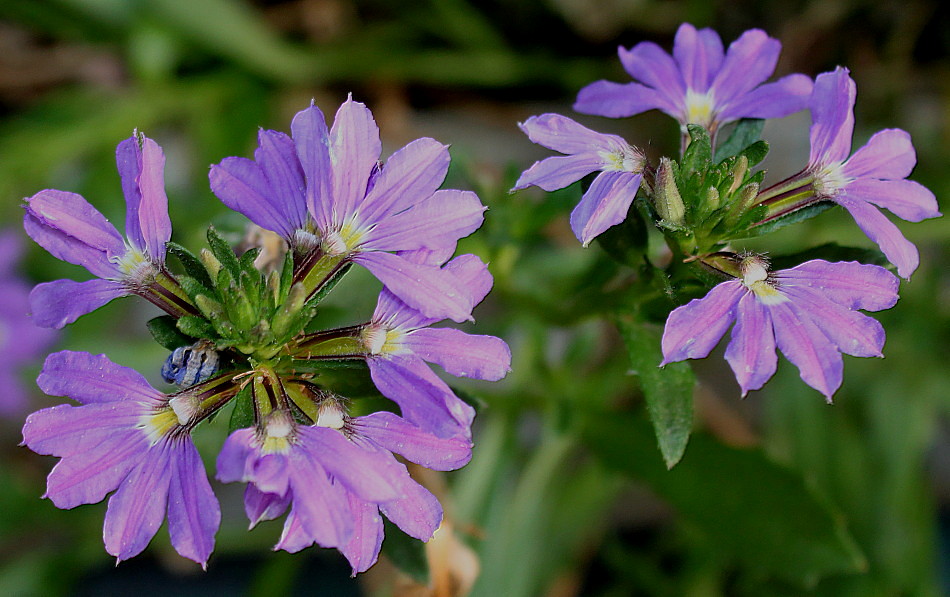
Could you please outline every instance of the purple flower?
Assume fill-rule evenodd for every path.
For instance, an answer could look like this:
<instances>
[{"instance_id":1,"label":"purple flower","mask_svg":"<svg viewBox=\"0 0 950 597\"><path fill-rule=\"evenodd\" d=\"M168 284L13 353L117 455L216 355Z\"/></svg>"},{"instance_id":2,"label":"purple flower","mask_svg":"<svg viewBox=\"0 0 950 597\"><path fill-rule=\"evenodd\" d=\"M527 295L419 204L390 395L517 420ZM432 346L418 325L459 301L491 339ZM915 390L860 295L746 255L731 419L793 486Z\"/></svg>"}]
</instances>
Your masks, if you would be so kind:
<instances>
[{"instance_id":1,"label":"purple flower","mask_svg":"<svg viewBox=\"0 0 950 597\"><path fill-rule=\"evenodd\" d=\"M899 129L888 129L876 132L865 145L850 155L854 122L853 109L857 90L846 69L839 67L835 71L817 76L811 107L813 122L810 132L811 147L809 163L806 172L814 176L813 186L817 197L831 200L845 207L868 237L877 243L890 262L896 265L900 276L908 278L920 263L916 247L905 238L894 224L875 207L885 208L904 220L915 222L940 216L934 194L920 184L906 179L916 164L916 155L908 133Z\"/></svg>"},{"instance_id":2,"label":"purple flower","mask_svg":"<svg viewBox=\"0 0 950 597\"><path fill-rule=\"evenodd\" d=\"M422 248L454 250L457 241L481 226L484 207L472 191L437 190L445 178L450 159L447 147L430 138L417 139L393 154L382 168L378 163L381 147L378 129L370 111L362 104L348 99L340 108L329 131L322 112L314 105L298 113L291 124L292 138L277 131L261 130L254 161L230 157L210 169L211 190L225 203L260 226L280 234L299 251L319 247L323 254L358 263L372 272L391 291L429 316L464 321L469 319L472 306L439 268L411 263L392 252Z\"/></svg>"},{"instance_id":3,"label":"purple flower","mask_svg":"<svg viewBox=\"0 0 950 597\"><path fill-rule=\"evenodd\" d=\"M143 551L167 516L171 543L178 553L205 566L214 546L214 537L220 522L219 506L207 479L201 459L187 431L169 403L169 397L154 389L134 370L116 365L103 355L64 351L49 355L37 383L46 394L69 397L81 403L78 407L65 404L37 411L28 417L23 429L23 443L36 452L61 458L48 477L46 496L59 508L69 509L79 505L100 502L109 492L116 491L109 500L103 533L106 550L120 561L131 558Z\"/></svg>"},{"instance_id":4,"label":"purple flower","mask_svg":"<svg viewBox=\"0 0 950 597\"><path fill-rule=\"evenodd\" d=\"M772 83L763 84L774 72L781 47L780 42L758 29L748 30L732 43L724 54L722 41L717 33L710 29L697 30L686 22L677 29L672 57L652 42L641 42L628 51L621 46L618 51L623 67L638 82L623 84L600 80L580 90L574 108L577 112L612 117L627 117L656 108L677 119L683 127L688 124L700 124L713 133L723 124L745 118L779 118L806 108L812 88L812 80L801 74L790 75Z\"/></svg>"},{"instance_id":5,"label":"purple flower","mask_svg":"<svg viewBox=\"0 0 950 597\"><path fill-rule=\"evenodd\" d=\"M852 262L831 263L820 260L813 260L787 270L769 272L763 259L751 255L740 263L741 278L720 283L706 295L674 310L668 318L662 340L663 364L706 356L735 321L725 356L735 374L743 393L761 388L777 369L776 347L799 369L803 381L824 395L829 402L842 381L843 362L840 353L863 357L881 356L885 335L880 323L856 310L878 311L892 307L897 301L898 279L884 268Z\"/></svg>"},{"instance_id":6,"label":"purple flower","mask_svg":"<svg viewBox=\"0 0 950 597\"><path fill-rule=\"evenodd\" d=\"M28 391L22 385L19 375L21 369L36 360L54 342L57 335L54 331L36 327L29 317L29 299L30 287L16 275L15 267L20 259L22 246L21 239L11 230L1 230L0 235L0 387L5 388L0 398L0 415L7 416L19 415L24 411L27 404Z\"/></svg>"},{"instance_id":7,"label":"purple flower","mask_svg":"<svg viewBox=\"0 0 950 597\"><path fill-rule=\"evenodd\" d=\"M384 289L380 296L371 322L363 327L361 334L372 379L381 393L396 402L407 420L441 437L456 435L469 436L474 410L458 397L427 365L426 361L438 364L452 375L494 381L501 379L510 371L511 354L506 342L494 336L468 334L452 328L431 328L440 318L428 317L404 303L392 293ZM461 255L445 265L443 270L460 281L460 286L469 289L472 304L480 303L492 287L492 278L485 264L475 255ZM442 257L425 251L419 251L404 257L414 262L441 264Z\"/></svg>"},{"instance_id":8,"label":"purple flower","mask_svg":"<svg viewBox=\"0 0 950 597\"><path fill-rule=\"evenodd\" d=\"M533 142L567 155L547 158L537 162L523 173L512 190L518 190L534 185L550 192L567 186L595 171L599 173L572 213L570 223L577 238L586 246L596 237L609 228L623 221L640 186L645 160L642 151L626 143L621 137L595 132L566 117L555 114L545 114L530 118L520 126Z\"/></svg>"},{"instance_id":9,"label":"purple flower","mask_svg":"<svg viewBox=\"0 0 950 597\"><path fill-rule=\"evenodd\" d=\"M170 238L171 229L163 180L164 160L163 150L152 140L139 133L117 145L116 159L127 206L126 241L106 218L78 194L54 190L44 190L26 200L24 226L28 235L58 259L83 266L99 279L82 282L61 280L40 284L32 291L31 300L34 320L39 326L60 328L116 298L130 294L141 294L152 300L149 289L157 274L164 270L165 244Z\"/></svg>"}]
</instances>

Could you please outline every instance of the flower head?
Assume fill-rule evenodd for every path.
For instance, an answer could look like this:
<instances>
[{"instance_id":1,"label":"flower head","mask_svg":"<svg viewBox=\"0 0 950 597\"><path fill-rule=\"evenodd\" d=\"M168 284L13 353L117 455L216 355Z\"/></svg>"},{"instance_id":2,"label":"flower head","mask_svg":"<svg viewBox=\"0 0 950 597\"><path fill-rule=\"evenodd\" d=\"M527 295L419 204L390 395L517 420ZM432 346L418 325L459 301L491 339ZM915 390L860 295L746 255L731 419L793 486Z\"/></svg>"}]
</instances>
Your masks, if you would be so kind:
<instances>
[{"instance_id":1,"label":"flower head","mask_svg":"<svg viewBox=\"0 0 950 597\"><path fill-rule=\"evenodd\" d=\"M48 477L46 495L57 507L67 509L83 504L96 503L115 490L108 504L103 533L106 550L120 561L131 558L144 550L166 517L172 544L178 553L205 566L214 545L214 537L220 522L219 506L207 479L201 459L188 433L169 403L169 397L154 389L135 371L115 364L103 355L64 351L49 355L37 383L46 394L67 396L79 402L81 406L61 405L37 411L28 417L23 429L23 443L36 452L62 458Z\"/></svg>"},{"instance_id":2,"label":"flower head","mask_svg":"<svg viewBox=\"0 0 950 597\"><path fill-rule=\"evenodd\" d=\"M801 74L790 75L771 83L763 83L773 74L781 48L780 42L758 29L747 30L723 52L723 44L718 34L710 29L698 29L685 22L677 30L672 57L652 42L641 42L629 50L620 46L618 53L624 68L637 82L620 84L603 80L590 84L579 92L574 108L577 112L612 117L627 117L656 108L677 119L684 128L688 124L699 124L713 132L723 124L745 118L779 118L806 108L812 88L812 80Z\"/></svg>"},{"instance_id":3,"label":"flower head","mask_svg":"<svg viewBox=\"0 0 950 597\"><path fill-rule=\"evenodd\" d=\"M296 114L291 125L292 137L275 131L262 130L259 135L260 144L253 161L242 158L228 158L210 169L211 188L226 205L240 212L262 227L279 233L299 252L318 248L324 255L364 266L404 301L432 316L462 321L469 319L472 307L438 268L410 263L393 252L423 248L454 250L457 241L480 227L485 208L473 192L438 188L444 180L450 161L447 147L430 138L417 139L396 152L382 165L378 162L381 150L379 131L370 111L362 104L349 99L339 109L329 130L321 111L314 105Z\"/></svg>"},{"instance_id":4,"label":"flower head","mask_svg":"<svg viewBox=\"0 0 950 597\"><path fill-rule=\"evenodd\" d=\"M153 140L137 133L117 146L116 157L127 207L125 240L103 215L78 194L54 190L44 190L26 200L24 226L28 235L58 259L83 266L100 279L77 283L71 280L59 280L38 285L30 295L34 320L39 326L59 328L121 296L138 293L158 303L176 298L154 296L156 275L164 270L165 244L170 238L171 230L163 179L164 157L162 150Z\"/></svg>"},{"instance_id":5,"label":"flower head","mask_svg":"<svg viewBox=\"0 0 950 597\"><path fill-rule=\"evenodd\" d=\"M864 146L851 154L856 86L845 68L838 67L835 71L817 76L811 107L813 122L810 132L811 147L808 171L814 178L813 187L817 198L831 200L845 207L868 237L877 243L890 262L896 265L900 276L908 278L920 263L916 247L905 238L894 224L875 207L885 208L902 219L913 222L940 216L934 194L918 183L906 179L915 166L916 156L909 134L899 129L888 129L876 132Z\"/></svg>"},{"instance_id":6,"label":"flower head","mask_svg":"<svg viewBox=\"0 0 950 597\"><path fill-rule=\"evenodd\" d=\"M564 188L595 171L599 173L572 213L570 223L577 238L586 246L596 237L609 228L623 221L640 186L645 160L643 153L619 137L595 132L566 117L554 113L530 117L525 123L519 125L531 141L567 155L551 157L537 162L521 175L513 190L518 190L534 185L548 191Z\"/></svg>"},{"instance_id":7,"label":"flower head","mask_svg":"<svg viewBox=\"0 0 950 597\"><path fill-rule=\"evenodd\" d=\"M735 321L725 355L744 393L761 388L774 373L777 365L776 347L799 369L803 380L829 400L841 384L843 367L841 353L862 357L880 356L885 339L884 330L876 320L859 313L857 309L876 311L889 308L897 302L898 279L882 267L851 262L831 263L815 259L787 270L769 271L766 261L756 256L748 256L740 264L741 278L720 283L706 295L674 310L668 318L662 340L663 364L707 356Z\"/></svg>"}]
</instances>

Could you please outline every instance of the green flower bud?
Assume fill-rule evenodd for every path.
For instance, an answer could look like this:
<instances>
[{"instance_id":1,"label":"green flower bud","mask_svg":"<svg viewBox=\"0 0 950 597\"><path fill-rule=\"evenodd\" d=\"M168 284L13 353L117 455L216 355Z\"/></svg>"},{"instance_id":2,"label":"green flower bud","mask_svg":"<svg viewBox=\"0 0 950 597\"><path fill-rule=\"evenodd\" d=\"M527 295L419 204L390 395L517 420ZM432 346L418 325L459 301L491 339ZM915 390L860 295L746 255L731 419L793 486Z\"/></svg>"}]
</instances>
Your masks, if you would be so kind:
<instances>
[{"instance_id":1,"label":"green flower bud","mask_svg":"<svg viewBox=\"0 0 950 597\"><path fill-rule=\"evenodd\" d=\"M685 218L685 207L675 182L671 159L663 157L660 161L656 174L656 180L653 198L656 210L664 222L675 225L683 225Z\"/></svg>"}]
</instances>

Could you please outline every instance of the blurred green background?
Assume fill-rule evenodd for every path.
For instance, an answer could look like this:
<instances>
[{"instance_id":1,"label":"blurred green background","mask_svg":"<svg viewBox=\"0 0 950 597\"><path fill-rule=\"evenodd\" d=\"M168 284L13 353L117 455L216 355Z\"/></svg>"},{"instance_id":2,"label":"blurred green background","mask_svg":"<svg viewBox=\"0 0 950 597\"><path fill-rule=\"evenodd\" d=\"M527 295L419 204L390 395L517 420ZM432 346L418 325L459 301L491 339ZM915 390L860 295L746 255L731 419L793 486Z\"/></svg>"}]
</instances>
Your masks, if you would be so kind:
<instances>
[{"instance_id":1,"label":"blurred green background","mask_svg":"<svg viewBox=\"0 0 950 597\"><path fill-rule=\"evenodd\" d=\"M0 4L0 225L19 227L21 199L47 187L81 193L115 222L124 221L124 205L114 162L114 146L137 128L163 145L174 240L196 250L210 222L239 240L245 222L225 210L207 188L207 166L230 155L251 155L258 127L288 130L291 116L314 100L330 117L349 92L374 110L387 154L416 137L431 136L453 147L449 187L475 189L490 208L484 228L460 246L490 262L497 288L476 314L475 332L502 335L514 349L513 373L501 384L465 384L481 404L474 461L461 472L421 477L446 503L448 530L428 551L429 582L419 582L385 562L354 582L336 551L312 549L296 556L270 553L280 524L246 533L239 488L219 488L225 518L208 574L175 557L162 530L145 555L115 568L101 545L102 504L64 513L39 498L52 461L17 447L20 421L6 422L0 459L0 594L54 594L451 595L466 591L488 596L940 595L950 586L950 377L946 363L950 341L950 259L946 218L900 227L921 250L922 264L893 310L878 315L888 332L885 360L846 358L845 383L830 407L784 361L767 388L743 400L720 354L698 364L696 430L683 462L670 473L662 465L623 344L590 292L625 274L595 246L583 251L570 234L566 218L580 191L507 194L517 173L548 152L530 144L515 125L532 114L553 110L568 115L577 90L596 79L629 80L616 59L616 48L651 39L668 49L681 21L715 28L727 44L747 28L761 27L784 43L777 74L817 74L845 64L858 85L856 144L881 128L900 127L912 133L920 162L913 176L943 199L950 190L950 5L938 0L688 1L622 0L261 0L3 0ZM82 319L63 333L60 347L101 353L145 373L156 385L164 351L149 339L143 323L154 314L149 306L127 298ZM847 214L835 210L747 246L781 255L827 241L870 247ZM807 160L807 113L767 124L769 181L795 173ZM677 152L676 122L652 112L626 121L577 117L597 130L620 133L655 157ZM356 277L337 300L341 320L367 319L376 298L369 279ZM22 273L36 282L85 274L31 246ZM223 437L223 430L197 436L209 466ZM403 557L391 546L386 550L410 571L418 550ZM56 403L37 395L37 408Z\"/></svg>"}]
</instances>

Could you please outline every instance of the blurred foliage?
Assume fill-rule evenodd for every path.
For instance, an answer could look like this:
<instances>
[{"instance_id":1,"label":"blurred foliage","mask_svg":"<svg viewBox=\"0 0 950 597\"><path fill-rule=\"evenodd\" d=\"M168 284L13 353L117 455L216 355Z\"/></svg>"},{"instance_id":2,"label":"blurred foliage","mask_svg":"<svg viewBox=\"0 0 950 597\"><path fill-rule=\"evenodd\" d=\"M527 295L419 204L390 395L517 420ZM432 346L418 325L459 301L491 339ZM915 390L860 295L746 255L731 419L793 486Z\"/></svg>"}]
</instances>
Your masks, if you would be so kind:
<instances>
[{"instance_id":1,"label":"blurred foliage","mask_svg":"<svg viewBox=\"0 0 950 597\"><path fill-rule=\"evenodd\" d=\"M578 88L598 78L626 81L615 51L648 38L668 49L680 21L716 28L727 43L745 29L760 26L784 41L779 72L817 73L848 65L858 85L857 142L883 127L902 127L913 134L920 164L913 177L943 198L949 196L950 6L938 0L711 2L692 0L434 0L394 3L381 0L4 0L0 13L0 223L18 226L20 199L46 187L79 192L115 221L123 221L124 207L112 152L136 127L160 142L168 158L166 178L176 242L195 248L211 222L234 243L242 237L242 218L226 213L207 188L206 167L228 156L250 154L258 126L287 130L290 116L312 99L328 112L351 91L373 109L389 147L426 134L454 146L450 186L475 189L490 208L484 227L460 246L490 262L496 289L476 314L475 331L503 336L514 350L513 372L500 385L465 383L463 389L481 401L474 461L440 489L449 519L480 560L475 595L938 595L936 512L950 501L932 488L950 486L947 474L950 383L945 362L950 336L950 268L946 219L900 226L922 251L922 265L895 308L879 317L889 333L885 360L847 359L844 385L830 407L783 362L775 379L743 402L724 362L714 359L695 367L700 384L693 426L700 430L684 452L674 437L663 453L683 460L668 473L644 413L668 389L652 386L643 363L630 363L623 345L644 340L621 334L602 316L625 304L642 259L663 259L656 231L647 231L623 268L596 246L581 251L569 231L565 218L579 197L578 187L552 194L506 194L518 172L539 156L514 123L549 108L566 114ZM16 448L18 421L7 424L0 463L0 591L4 594L80 594L80 579L97 579L108 592L130 563L114 572L100 544L103 504L62 512L38 498L50 461ZM267 552L280 531L275 522L246 533L237 488L216 486L226 514L210 569L240 570L247 594L293 594L319 586L302 569L337 561L331 551L295 557ZM150 341L144 323L156 313L129 298L83 318L64 335L61 347L107 354L156 382L165 351ZM746 246L784 254L827 242L870 247L843 210L836 208ZM807 120L788 118L763 133L774 149L764 164L780 179L801 166L807 151ZM650 113L627 121L595 121L658 154L675 152L675 124ZM22 270L36 281L84 275L34 247ZM327 318L372 311L371 294L335 291ZM406 581L381 565L362 580L372 594L405 594ZM145 565L181 574L162 532L158 534ZM156 594L169 582L143 575L137 594ZM223 438L202 434L199 446L209 462ZM340 287L363 288L373 280L354 272ZM656 288L658 314L669 309L663 286Z\"/></svg>"}]
</instances>

